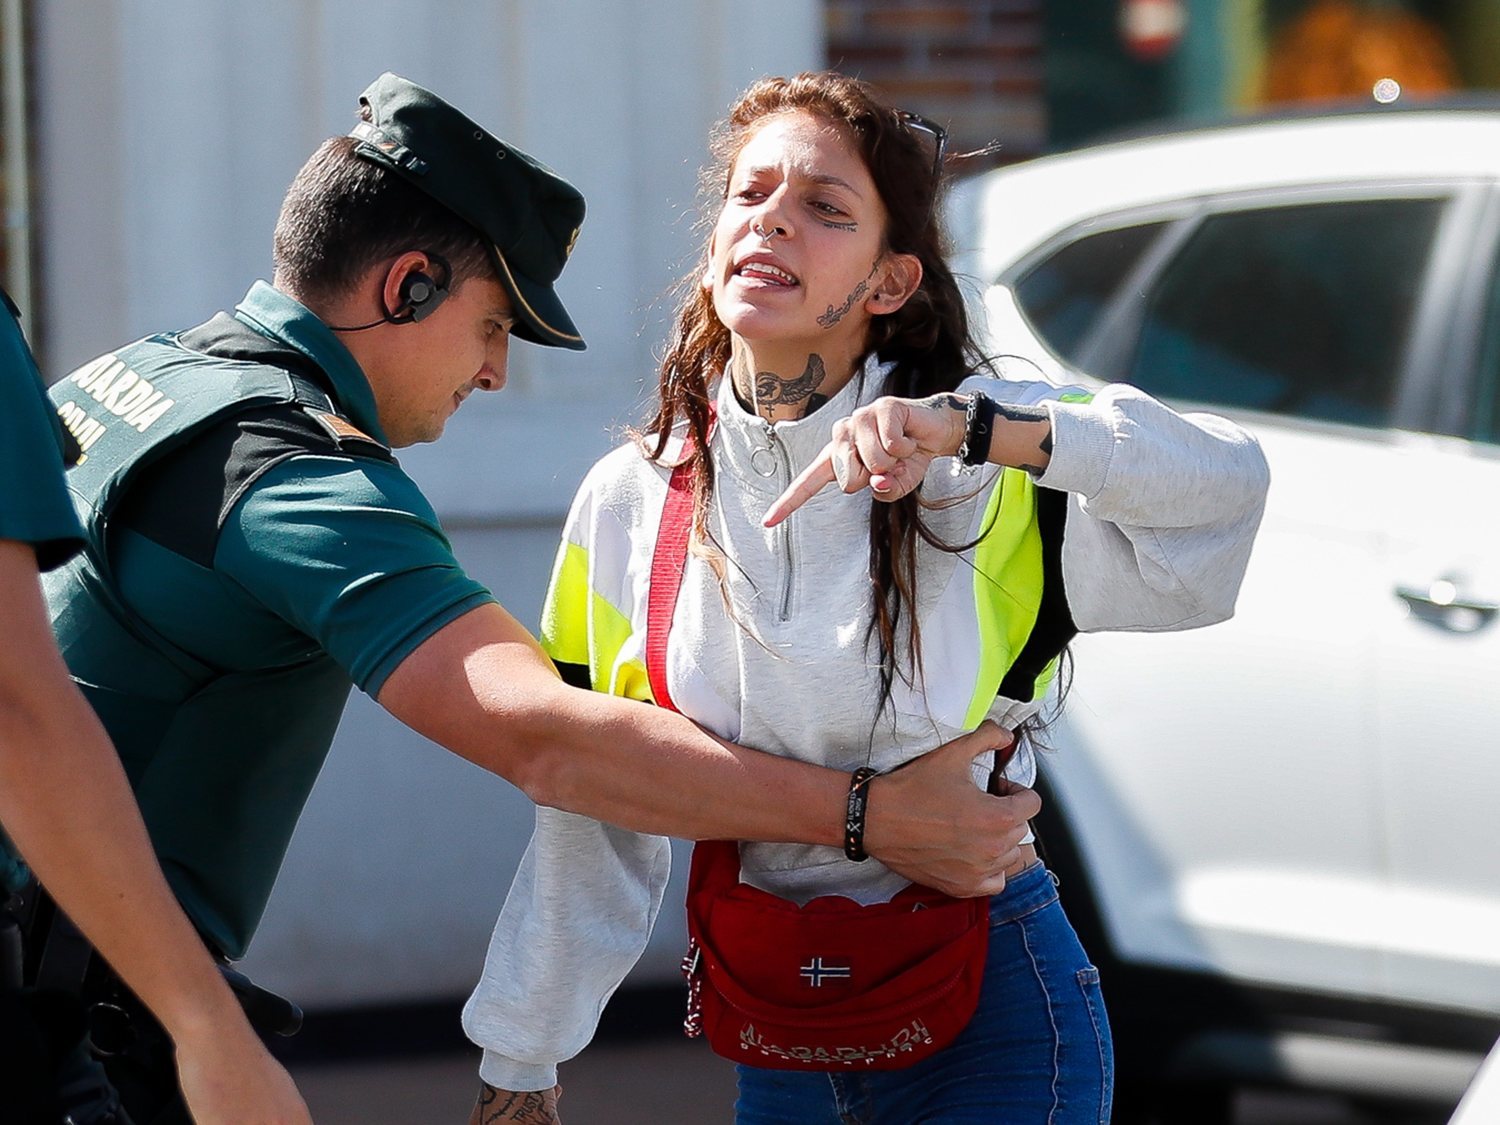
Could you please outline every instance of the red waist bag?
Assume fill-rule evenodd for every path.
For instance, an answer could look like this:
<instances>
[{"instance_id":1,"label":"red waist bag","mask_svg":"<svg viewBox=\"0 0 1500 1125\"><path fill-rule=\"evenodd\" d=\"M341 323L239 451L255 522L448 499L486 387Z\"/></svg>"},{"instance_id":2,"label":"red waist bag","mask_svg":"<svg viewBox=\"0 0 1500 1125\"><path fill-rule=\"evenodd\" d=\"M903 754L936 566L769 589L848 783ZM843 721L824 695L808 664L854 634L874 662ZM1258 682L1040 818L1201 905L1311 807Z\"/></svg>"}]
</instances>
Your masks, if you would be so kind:
<instances>
[{"instance_id":1,"label":"red waist bag","mask_svg":"<svg viewBox=\"0 0 1500 1125\"><path fill-rule=\"evenodd\" d=\"M841 896L820 897L803 906L740 882L738 845L731 841L703 841L695 845L687 900L689 948L682 967L690 985L685 1033L705 1036L717 1054L754 1066L794 1070L899 1069L920 1061L950 1043L967 1024L977 1007L988 946L988 899L957 899L914 884L886 903L864 906ZM675 710L666 683L666 641L682 575L692 520L693 460L689 457L672 472L654 555L648 610L646 664L656 703Z\"/></svg>"},{"instance_id":2,"label":"red waist bag","mask_svg":"<svg viewBox=\"0 0 1500 1125\"><path fill-rule=\"evenodd\" d=\"M823 896L801 906L739 881L738 846L731 841L704 841L695 846L687 901L690 942L684 968L689 984L687 1035L705 1034L716 1053L747 1065L791 1070L896 1069L912 1065L950 1043L967 1024L977 1007L988 945L988 899L956 899L923 887L909 886L889 902L865 906L840 896Z\"/></svg>"}]
</instances>

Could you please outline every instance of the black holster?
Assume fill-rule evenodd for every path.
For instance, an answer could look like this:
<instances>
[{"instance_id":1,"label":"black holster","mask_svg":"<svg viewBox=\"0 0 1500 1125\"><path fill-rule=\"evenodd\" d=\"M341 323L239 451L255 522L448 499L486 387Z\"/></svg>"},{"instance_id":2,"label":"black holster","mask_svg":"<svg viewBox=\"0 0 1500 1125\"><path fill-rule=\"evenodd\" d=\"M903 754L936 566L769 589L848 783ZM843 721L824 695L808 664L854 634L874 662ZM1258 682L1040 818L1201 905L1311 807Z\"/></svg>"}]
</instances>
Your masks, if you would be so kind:
<instances>
[{"instance_id":1,"label":"black holster","mask_svg":"<svg viewBox=\"0 0 1500 1125\"><path fill-rule=\"evenodd\" d=\"M6 1121L23 1125L133 1125L99 1061L88 1050L87 1013L81 996L66 990L37 988L28 973L26 936L36 912L35 891L27 887L27 893L14 895L0 908L0 1093Z\"/></svg>"},{"instance_id":2,"label":"black holster","mask_svg":"<svg viewBox=\"0 0 1500 1125\"><path fill-rule=\"evenodd\" d=\"M0 991L9 1005L0 1012L0 1024L56 1061L53 1068L32 1068L32 1084L51 1084L51 1103L41 1096L39 1115L15 1120L30 1125L189 1125L190 1117L179 1093L173 1047L165 1030L34 881L0 911ZM290 1036L300 1028L303 1013L296 1005L257 985L216 956L220 970L259 1035ZM10 1088L25 1079L7 1074L0 1085L9 1123Z\"/></svg>"}]
</instances>

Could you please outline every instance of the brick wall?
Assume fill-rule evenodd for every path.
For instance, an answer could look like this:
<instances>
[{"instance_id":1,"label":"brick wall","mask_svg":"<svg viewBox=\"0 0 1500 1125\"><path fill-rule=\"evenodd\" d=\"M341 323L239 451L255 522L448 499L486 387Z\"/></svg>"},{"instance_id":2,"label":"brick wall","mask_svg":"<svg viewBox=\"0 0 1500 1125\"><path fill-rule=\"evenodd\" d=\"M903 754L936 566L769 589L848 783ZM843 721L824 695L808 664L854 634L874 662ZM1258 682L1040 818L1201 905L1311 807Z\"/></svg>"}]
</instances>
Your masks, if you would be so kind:
<instances>
[{"instance_id":1,"label":"brick wall","mask_svg":"<svg viewBox=\"0 0 1500 1125\"><path fill-rule=\"evenodd\" d=\"M998 141L998 154L965 164L968 171L985 164L1006 163L1036 155L1045 144L1047 124L1043 87L1043 0L826 0L828 66L870 82L897 104L949 126L952 152L970 151Z\"/></svg>"}]
</instances>

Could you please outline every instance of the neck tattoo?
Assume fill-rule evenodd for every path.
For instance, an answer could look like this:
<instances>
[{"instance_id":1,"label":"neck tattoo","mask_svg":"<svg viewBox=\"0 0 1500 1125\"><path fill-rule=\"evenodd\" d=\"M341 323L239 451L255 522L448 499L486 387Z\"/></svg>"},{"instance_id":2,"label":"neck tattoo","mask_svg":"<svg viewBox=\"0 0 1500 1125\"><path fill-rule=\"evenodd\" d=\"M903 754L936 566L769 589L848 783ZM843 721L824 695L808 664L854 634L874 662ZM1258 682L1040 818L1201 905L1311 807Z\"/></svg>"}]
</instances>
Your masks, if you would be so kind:
<instances>
[{"instance_id":1,"label":"neck tattoo","mask_svg":"<svg viewBox=\"0 0 1500 1125\"><path fill-rule=\"evenodd\" d=\"M817 392L826 379L826 369L821 356L810 354L803 372L789 380L772 371L753 372L753 381L747 365L737 364L734 381L742 401L748 398L751 409L768 421L795 420L806 416L827 401L827 396Z\"/></svg>"}]
</instances>

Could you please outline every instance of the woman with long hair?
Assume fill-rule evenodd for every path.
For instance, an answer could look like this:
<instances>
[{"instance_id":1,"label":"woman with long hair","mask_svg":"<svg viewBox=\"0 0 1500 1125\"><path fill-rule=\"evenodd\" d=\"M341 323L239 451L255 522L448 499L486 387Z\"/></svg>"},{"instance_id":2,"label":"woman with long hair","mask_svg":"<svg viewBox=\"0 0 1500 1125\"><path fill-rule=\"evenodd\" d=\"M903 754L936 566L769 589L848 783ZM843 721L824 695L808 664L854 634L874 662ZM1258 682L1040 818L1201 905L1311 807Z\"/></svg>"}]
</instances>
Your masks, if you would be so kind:
<instances>
[{"instance_id":1,"label":"woman with long hair","mask_svg":"<svg viewBox=\"0 0 1500 1125\"><path fill-rule=\"evenodd\" d=\"M572 506L544 611L542 640L564 674L601 691L672 705L717 735L852 772L849 815L824 845L740 844L738 880L793 904L831 897L876 905L910 892L906 880L864 856L859 837L862 781L988 719L1021 734L992 787L1030 786L1036 765L1028 738L1068 641L1079 630L1192 628L1230 616L1262 508L1268 473L1256 442L1237 426L1211 415L1180 415L1128 385L1089 389L995 378L971 334L941 232L942 132L843 75L825 73L761 80L742 95L713 139L717 216L661 365L658 408L646 432L593 467ZM736 1120L745 1123L970 1121L1107 1122L1111 1092L1111 1047L1097 979L1027 835L1007 855L1005 887L990 900L977 1009L952 1040L909 1066L902 1051L825 1060L743 1036ZM467 1033L483 1047L484 1121L555 1111L556 1065L586 1046L605 1002L644 949L668 877L669 843L545 807L498 923L483 977L464 1014ZM651 605L666 511L689 518L667 636ZM819 958L801 971L814 988L843 969ZM987 782L990 762L977 761L976 784Z\"/></svg>"}]
</instances>

